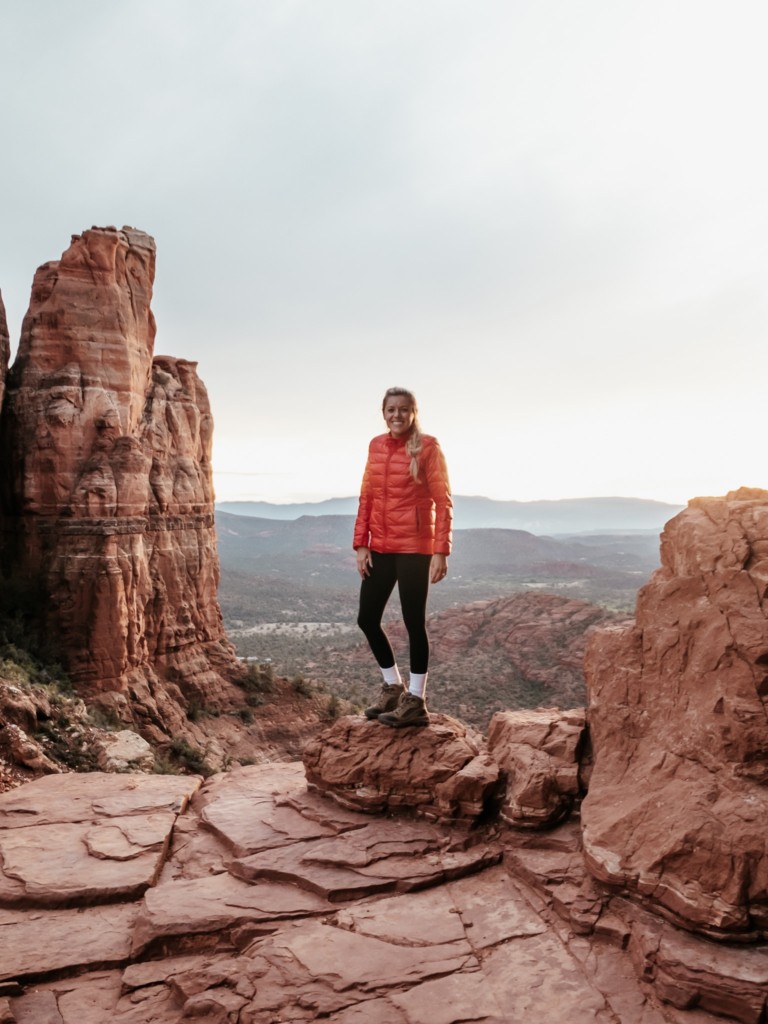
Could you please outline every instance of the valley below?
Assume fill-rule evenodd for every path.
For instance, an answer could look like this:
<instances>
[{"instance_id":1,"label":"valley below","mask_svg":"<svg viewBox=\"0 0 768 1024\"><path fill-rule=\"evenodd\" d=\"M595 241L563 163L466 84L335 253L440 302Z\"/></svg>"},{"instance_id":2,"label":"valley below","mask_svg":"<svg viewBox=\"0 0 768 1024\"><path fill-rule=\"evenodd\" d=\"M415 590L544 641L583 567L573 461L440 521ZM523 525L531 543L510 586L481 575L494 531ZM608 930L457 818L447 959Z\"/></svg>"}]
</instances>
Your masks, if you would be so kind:
<instances>
[{"instance_id":1,"label":"valley below","mask_svg":"<svg viewBox=\"0 0 768 1024\"><path fill-rule=\"evenodd\" d=\"M447 581L430 589L429 624L432 647L430 706L482 729L496 710L546 705L577 706L585 702L581 660L588 627L631 616L638 590L658 565L658 532L651 530L541 537L520 529L481 528L457 529ZM272 665L275 673L319 688L364 708L379 685L379 674L356 624L359 583L351 544L352 515L302 516L294 520L264 519L216 511L221 577L219 596L227 632L241 658ZM407 667L407 643L399 618L399 600L394 593L384 619L401 667Z\"/></svg>"}]
</instances>

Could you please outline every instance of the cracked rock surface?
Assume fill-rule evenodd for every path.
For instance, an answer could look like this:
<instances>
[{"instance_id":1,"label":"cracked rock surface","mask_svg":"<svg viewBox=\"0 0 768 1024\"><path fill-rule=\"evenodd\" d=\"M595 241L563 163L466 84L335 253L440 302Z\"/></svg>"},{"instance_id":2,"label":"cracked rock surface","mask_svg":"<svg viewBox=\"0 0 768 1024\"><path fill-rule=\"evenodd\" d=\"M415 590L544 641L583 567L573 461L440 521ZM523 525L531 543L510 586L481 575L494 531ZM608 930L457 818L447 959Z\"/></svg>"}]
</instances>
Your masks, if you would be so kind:
<instances>
[{"instance_id":1,"label":"cracked rock surface","mask_svg":"<svg viewBox=\"0 0 768 1024\"><path fill-rule=\"evenodd\" d=\"M309 788L299 763L244 767L211 779L103 774L49 776L0 797L0 1019L11 1024L169 1024L192 1019L250 1024L328 1020L349 1024L507 1024L518 1021L620 1024L715 1024L706 1009L682 1009L684 992L695 1005L696 965L704 962L712 981L718 964L702 960L696 940L624 902L599 893L583 869L577 820L543 833L511 832L505 825L471 829L417 818L371 815L344 808ZM762 975L758 952L741 966L742 1019L758 1023L760 1016L748 1017ZM665 1004L649 981L655 974L664 987ZM711 943L710 960L723 952Z\"/></svg>"}]
</instances>

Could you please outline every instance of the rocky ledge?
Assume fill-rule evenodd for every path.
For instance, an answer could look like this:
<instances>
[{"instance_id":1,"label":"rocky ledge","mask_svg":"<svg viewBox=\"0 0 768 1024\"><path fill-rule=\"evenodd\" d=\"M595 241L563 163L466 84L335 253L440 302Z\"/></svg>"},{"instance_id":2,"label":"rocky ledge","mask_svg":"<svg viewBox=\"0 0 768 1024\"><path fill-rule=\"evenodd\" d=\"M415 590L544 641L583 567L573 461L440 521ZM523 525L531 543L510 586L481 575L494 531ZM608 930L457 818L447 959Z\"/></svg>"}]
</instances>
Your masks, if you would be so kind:
<instances>
[{"instance_id":1,"label":"rocky ledge","mask_svg":"<svg viewBox=\"0 0 768 1024\"><path fill-rule=\"evenodd\" d=\"M542 833L519 832L498 824L470 829L406 815L394 818L347 809L308 788L300 764L244 767L206 781L171 776L61 775L46 777L0 797L0 1020L17 1024L149 1024L195 1020L247 1023L329 1020L347 1024L454 1024L469 1020L494 1024L527 1019L542 1024L616 1024L714 1024L713 1011L753 1024L763 1020L768 979L768 958L758 950L734 949L696 939L620 898L601 893L583 869L578 824L572 821ZM429 729L411 735L415 751L427 751ZM371 738L384 729L366 722Z\"/></svg>"}]
</instances>

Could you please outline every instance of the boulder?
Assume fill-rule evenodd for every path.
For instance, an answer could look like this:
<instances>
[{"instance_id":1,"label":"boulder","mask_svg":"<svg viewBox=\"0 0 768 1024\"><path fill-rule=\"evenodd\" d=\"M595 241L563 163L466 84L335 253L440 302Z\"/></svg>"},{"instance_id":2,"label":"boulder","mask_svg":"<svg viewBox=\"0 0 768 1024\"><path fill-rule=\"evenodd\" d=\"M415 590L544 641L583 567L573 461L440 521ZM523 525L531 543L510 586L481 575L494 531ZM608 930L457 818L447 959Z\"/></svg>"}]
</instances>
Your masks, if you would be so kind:
<instances>
[{"instance_id":1,"label":"boulder","mask_svg":"<svg viewBox=\"0 0 768 1024\"><path fill-rule=\"evenodd\" d=\"M596 879L625 891L686 928L716 938L765 938L768 934L768 676L768 492L742 489L725 497L696 499L667 525L661 539L662 566L639 593L635 623L593 632L586 659L589 700L588 718L595 766L582 808L585 858Z\"/></svg>"},{"instance_id":2,"label":"boulder","mask_svg":"<svg viewBox=\"0 0 768 1024\"><path fill-rule=\"evenodd\" d=\"M508 824L523 828L537 828L549 826L568 816L581 794L580 769L580 755L584 744L585 716L583 710L562 711L556 708L498 712L491 721L488 736L488 752L499 766L505 785L499 816Z\"/></svg>"},{"instance_id":3,"label":"boulder","mask_svg":"<svg viewBox=\"0 0 768 1024\"><path fill-rule=\"evenodd\" d=\"M0 731L0 749L6 749L10 760L25 768L31 769L37 773L57 773L61 771L60 767L47 756L41 745L16 724L8 723Z\"/></svg>"},{"instance_id":4,"label":"boulder","mask_svg":"<svg viewBox=\"0 0 768 1024\"><path fill-rule=\"evenodd\" d=\"M495 794L499 776L498 767L481 749L481 745L460 722L448 716L432 714L429 727L392 729L360 716L344 716L306 745L302 756L309 784L350 808L372 812L406 808L433 820L471 822L478 819Z\"/></svg>"},{"instance_id":5,"label":"boulder","mask_svg":"<svg viewBox=\"0 0 768 1024\"><path fill-rule=\"evenodd\" d=\"M155 763L154 753L149 743L136 733L130 730L120 730L113 733L107 733L98 738L93 744L100 769L108 772L151 771Z\"/></svg>"}]
</instances>

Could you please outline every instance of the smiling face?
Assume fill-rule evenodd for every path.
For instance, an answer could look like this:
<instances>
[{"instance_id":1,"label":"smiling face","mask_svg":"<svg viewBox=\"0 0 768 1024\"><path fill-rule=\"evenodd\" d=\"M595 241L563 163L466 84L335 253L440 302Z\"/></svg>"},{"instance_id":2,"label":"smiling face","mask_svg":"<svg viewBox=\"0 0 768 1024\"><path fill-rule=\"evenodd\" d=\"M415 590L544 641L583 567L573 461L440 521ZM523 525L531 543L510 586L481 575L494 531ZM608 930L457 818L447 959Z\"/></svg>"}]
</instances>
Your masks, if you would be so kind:
<instances>
[{"instance_id":1,"label":"smiling face","mask_svg":"<svg viewBox=\"0 0 768 1024\"><path fill-rule=\"evenodd\" d=\"M407 437L413 426L415 418L415 410L412 402L406 395L388 395L385 399L383 410L384 419L392 437L397 438Z\"/></svg>"}]
</instances>

